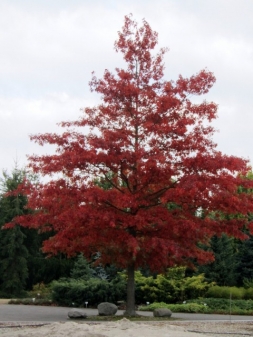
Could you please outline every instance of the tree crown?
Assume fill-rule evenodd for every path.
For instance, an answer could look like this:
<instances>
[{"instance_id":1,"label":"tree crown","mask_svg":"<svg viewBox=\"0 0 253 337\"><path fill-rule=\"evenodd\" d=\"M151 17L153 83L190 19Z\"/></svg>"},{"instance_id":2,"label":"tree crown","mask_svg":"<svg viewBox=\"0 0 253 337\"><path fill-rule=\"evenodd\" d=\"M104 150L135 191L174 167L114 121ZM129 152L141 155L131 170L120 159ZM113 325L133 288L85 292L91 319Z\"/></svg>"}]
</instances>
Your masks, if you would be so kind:
<instances>
[{"instance_id":1,"label":"tree crown","mask_svg":"<svg viewBox=\"0 0 253 337\"><path fill-rule=\"evenodd\" d=\"M156 270L179 263L187 263L193 258L204 261L211 256L199 248L198 243L207 241L212 235L224 232L241 238L245 235L240 231L246 224L247 213L253 210L253 195L243 192L238 194L238 186L252 189L252 181L244 178L249 168L246 160L220 153L211 139L214 130L210 123L217 115L217 105L212 102L193 103L190 96L206 94L215 82L215 76L205 69L187 79L180 75L176 82L163 80L163 56L167 49L161 49L157 55L152 55L158 36L144 19L140 28L130 15L125 17L125 23L115 44L116 51L121 52L127 65L126 69L116 68L115 74L106 69L103 78L99 79L93 74L90 84L91 89L101 94L102 103L94 107L85 108L79 120L71 122L62 122L61 126L67 130L61 134L36 134L30 138L41 145L56 144L56 155L30 156L30 167L34 172L45 175L62 174L58 177L40 185L28 184L23 186L29 195L29 207L37 211L33 215L18 218L23 225L53 231L54 235L45 243L44 250L54 253L62 250L70 255L81 252L88 256L92 252L99 251L103 262L112 262L123 267L133 262L135 266L146 265Z\"/></svg>"}]
</instances>

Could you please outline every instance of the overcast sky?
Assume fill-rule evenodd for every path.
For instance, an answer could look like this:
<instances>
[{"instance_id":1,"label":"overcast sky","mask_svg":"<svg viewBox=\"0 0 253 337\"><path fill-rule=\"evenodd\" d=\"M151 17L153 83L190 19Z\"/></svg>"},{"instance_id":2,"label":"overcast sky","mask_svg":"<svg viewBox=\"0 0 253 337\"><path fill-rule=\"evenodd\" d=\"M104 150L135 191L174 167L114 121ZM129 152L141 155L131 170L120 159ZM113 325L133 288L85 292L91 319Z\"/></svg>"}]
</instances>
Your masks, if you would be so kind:
<instances>
[{"instance_id":1,"label":"overcast sky","mask_svg":"<svg viewBox=\"0 0 253 337\"><path fill-rule=\"evenodd\" d=\"M252 133L253 120L253 0L0 0L0 156L1 160L0 171L7 169L10 173L17 160L19 167L24 167L27 162L26 155L45 153L52 149L40 147L29 140L29 135L59 130L55 123L65 120L75 120L81 113L79 109L99 103L99 97L90 92L88 84L93 70L98 77L102 76L105 69L113 70L124 65L121 56L114 51L114 42L117 38L117 33L123 25L125 15L132 13L134 18L140 22L144 18L148 21L152 28L159 33L159 47L167 47L171 50L165 55L165 80L176 80L179 74L190 76L205 68L213 72L217 80L210 93L205 98L219 104L219 117L213 125L220 131L215 134L214 139L222 153L248 158L253 165Z\"/></svg>"}]
</instances>

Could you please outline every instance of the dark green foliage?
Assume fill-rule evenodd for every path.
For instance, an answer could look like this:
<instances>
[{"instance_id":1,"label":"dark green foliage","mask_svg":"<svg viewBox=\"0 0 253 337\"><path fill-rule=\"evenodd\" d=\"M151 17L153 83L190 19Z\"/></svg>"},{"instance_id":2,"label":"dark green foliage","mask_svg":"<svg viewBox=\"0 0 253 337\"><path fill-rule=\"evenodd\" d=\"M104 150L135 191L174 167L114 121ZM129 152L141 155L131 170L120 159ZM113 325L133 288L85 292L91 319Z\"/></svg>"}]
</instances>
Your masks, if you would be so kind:
<instances>
[{"instance_id":1,"label":"dark green foliage","mask_svg":"<svg viewBox=\"0 0 253 337\"><path fill-rule=\"evenodd\" d=\"M206 299L201 299L192 301L190 302L199 303L197 304L205 303L210 310L211 313L229 313L231 308L231 313L252 314L253 312L253 301L251 300L242 300L234 299L216 298L204 298Z\"/></svg>"},{"instance_id":2,"label":"dark green foliage","mask_svg":"<svg viewBox=\"0 0 253 337\"><path fill-rule=\"evenodd\" d=\"M62 277L70 277L70 273L75 261L74 257L70 259L63 254L59 254L55 256L47 257L47 255L42 252L42 247L43 241L50 237L51 233L38 233L37 230L32 229L22 228L26 234L25 244L29 252L29 255L27 260L29 276L27 282L27 290L31 290L35 284L43 283L47 284ZM26 239L29 238L29 240Z\"/></svg>"},{"instance_id":3,"label":"dark green foliage","mask_svg":"<svg viewBox=\"0 0 253 337\"><path fill-rule=\"evenodd\" d=\"M24 291L28 274L27 260L28 254L28 250L24 244L25 238L25 234L17 223L14 229L0 230L0 279L1 291L7 295L14 296L20 296ZM12 171L12 175L9 175L5 172L3 172L3 179L1 179L0 211L0 228L2 228L6 223L11 221L16 215L24 214L24 207L27 201L25 196L21 195L6 195L5 193L14 191L24 178L25 172L16 169Z\"/></svg>"},{"instance_id":4,"label":"dark green foliage","mask_svg":"<svg viewBox=\"0 0 253 337\"><path fill-rule=\"evenodd\" d=\"M246 240L241 242L238 246L239 251L238 254L238 263L237 268L238 280L238 284L239 286L243 286L248 281L253 280L253 236L251 236Z\"/></svg>"},{"instance_id":5,"label":"dark green foliage","mask_svg":"<svg viewBox=\"0 0 253 337\"><path fill-rule=\"evenodd\" d=\"M31 290L34 284L43 282L48 284L53 280L70 276L70 271L73 267L73 259L66 259L61 253L60 255L49 259L41 252L42 242L50 237L50 233L39 234L37 230L20 227L17 223L13 228L0 230L0 283L2 296L21 296L24 290ZM26 196L17 193L13 194L8 193L14 191L26 176L25 171L15 168L10 175L4 172L1 180L0 203L0 229L7 223L11 221L17 215L22 215L30 212L26 208L27 200Z\"/></svg>"},{"instance_id":6,"label":"dark green foliage","mask_svg":"<svg viewBox=\"0 0 253 337\"><path fill-rule=\"evenodd\" d=\"M1 236L1 246L0 250L1 258L0 275L1 273L1 290L7 294L17 296L21 295L24 289L26 284L26 280L28 276L27 259L28 252L26 248L23 244L24 235L21 230L19 226L14 227L16 228L6 230Z\"/></svg>"},{"instance_id":7,"label":"dark green foliage","mask_svg":"<svg viewBox=\"0 0 253 337\"><path fill-rule=\"evenodd\" d=\"M92 278L86 281L79 279L78 280L72 279L61 280L53 282L51 287L52 291L52 300L58 304L62 306L66 306L85 307L85 302L88 302L88 306L97 306L99 303L107 301L117 304L116 303L121 300L125 300L126 284L123 280L118 278L113 281L109 282L105 280L101 280L96 278Z\"/></svg>"},{"instance_id":8,"label":"dark green foliage","mask_svg":"<svg viewBox=\"0 0 253 337\"><path fill-rule=\"evenodd\" d=\"M220 286L231 286L236 285L237 279L237 274L236 270L237 266L237 247L234 238L230 238L224 234L220 237L214 236L210 242L210 250L214 253L215 261L206 265L200 266L198 268L198 273L204 273L206 278L208 282L214 282Z\"/></svg>"},{"instance_id":9,"label":"dark green foliage","mask_svg":"<svg viewBox=\"0 0 253 337\"><path fill-rule=\"evenodd\" d=\"M69 277L74 264L74 260L66 258L64 255L60 254L53 257L47 258L46 255L41 253L39 250L36 257L30 257L29 262L32 264L29 264L29 278L30 282L28 290L31 290L33 285L38 283L42 283L48 284L54 280L58 280L60 278L65 277Z\"/></svg>"},{"instance_id":10,"label":"dark green foliage","mask_svg":"<svg viewBox=\"0 0 253 337\"><path fill-rule=\"evenodd\" d=\"M104 268L104 270L106 274L106 279L109 281L113 281L115 279L117 280L118 279L118 275L121 271L122 273L122 268L119 268L114 265L111 265L107 264Z\"/></svg>"}]
</instances>

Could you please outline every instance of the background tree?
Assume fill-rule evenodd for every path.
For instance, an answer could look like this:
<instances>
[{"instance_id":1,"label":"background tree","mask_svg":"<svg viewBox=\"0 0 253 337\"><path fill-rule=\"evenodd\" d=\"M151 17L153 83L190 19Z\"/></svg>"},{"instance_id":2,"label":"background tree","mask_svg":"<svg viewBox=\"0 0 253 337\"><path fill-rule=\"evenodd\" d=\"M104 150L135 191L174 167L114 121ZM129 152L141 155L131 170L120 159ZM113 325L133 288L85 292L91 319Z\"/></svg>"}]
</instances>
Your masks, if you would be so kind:
<instances>
[{"instance_id":1,"label":"background tree","mask_svg":"<svg viewBox=\"0 0 253 337\"><path fill-rule=\"evenodd\" d=\"M252 283L253 279L253 237L251 236L250 235L249 239L239 243L238 246L238 255L237 260L238 258L237 265L237 272L238 276L237 280L238 286L243 286L246 280L247 281Z\"/></svg>"},{"instance_id":2,"label":"background tree","mask_svg":"<svg viewBox=\"0 0 253 337\"><path fill-rule=\"evenodd\" d=\"M34 173L56 177L50 181L35 186L29 183L23 185L23 189L29 196L28 207L37 211L32 214L17 218L22 225L52 232L52 237L44 243L44 251L51 254L64 252L71 256L81 252L88 258L95 252L101 252L100 262L113 264L127 269L127 315L135 315L134 288L134 271L141 266L148 266L151 270L158 271L174 265L187 264L195 258L201 263L211 258L211 253L200 249L199 243L207 243L210 237L224 233L241 238L245 237L241 230L245 226L247 211L253 211L253 196L246 193L237 193L239 185L247 189L253 186L252 181L245 178L248 170L247 161L236 157L223 155L216 150L211 138L214 131L210 123L217 115L217 106L212 102L191 101L191 96L206 94L215 82L214 74L204 70L189 78L179 77L176 82L163 80L163 58L166 48L153 56L152 51L157 45L157 35L145 20L140 28L130 15L125 17L125 23L115 44L116 51L121 52L127 65L125 69L116 68L115 75L106 69L102 80L93 75L90 83L91 89L101 95L102 103L97 106L85 109L80 119L72 122L62 122L61 126L67 129L61 134L52 133L35 135L30 138L41 145L52 144L57 147L55 155L30 156L30 167ZM95 181L100 178L108 182L109 189L101 188ZM233 214L233 217L221 217L220 214ZM177 206L168 209L168 204ZM211 219L210 213L217 214ZM203 217L198 215L203 210Z\"/></svg>"},{"instance_id":3,"label":"background tree","mask_svg":"<svg viewBox=\"0 0 253 337\"><path fill-rule=\"evenodd\" d=\"M253 237L245 227L245 231L248 236L246 240L238 242L237 266L237 274L238 276L237 281L237 285L242 286L247 283L249 284L253 282ZM253 189L251 188L245 188L241 185L238 190L239 193L245 192L246 193L253 194ZM249 171L246 176L246 178L252 181L253 181L253 172ZM249 210L248 215L248 221L249 223L253 221L253 215Z\"/></svg>"},{"instance_id":4,"label":"background tree","mask_svg":"<svg viewBox=\"0 0 253 337\"><path fill-rule=\"evenodd\" d=\"M14 228L0 231L0 284L2 295L9 296L22 294L25 288L28 275L27 261L28 251L24 243L25 235L19 225L17 223ZM2 228L4 224L10 221L16 216L24 214L24 207L28 201L24 195L6 195L7 192L14 191L23 180L25 175L25 171L15 168L9 176L7 172L3 172L3 177L1 181L0 210L0 227Z\"/></svg>"},{"instance_id":5,"label":"background tree","mask_svg":"<svg viewBox=\"0 0 253 337\"><path fill-rule=\"evenodd\" d=\"M198 273L204 273L206 278L208 282L214 282L220 286L235 286L237 282L237 264L238 260L237 253L237 244L234 238L229 237L223 233L221 237L215 236L211 238L210 243L210 247L209 249L213 252L215 260L209 264L203 265L198 268Z\"/></svg>"},{"instance_id":6,"label":"background tree","mask_svg":"<svg viewBox=\"0 0 253 337\"><path fill-rule=\"evenodd\" d=\"M0 230L0 284L2 296L19 296L23 294L24 290L31 290L34 285L38 283L48 283L56 279L69 276L74 263L74 261L66 258L63 254L59 254L51 259L47 259L45 254L41 250L42 242L50 236L46 233L39 234L37 229L23 228L17 222L14 227L6 230ZM18 215L28 214L29 210L26 208L27 202L27 198L25 194L21 193L15 193L15 191L25 178L26 174L25 170L16 168L9 174L4 171L1 181L0 204L0 228L2 229L5 224L11 221ZM33 179L31 176L29 179Z\"/></svg>"},{"instance_id":7,"label":"background tree","mask_svg":"<svg viewBox=\"0 0 253 337\"><path fill-rule=\"evenodd\" d=\"M78 279L88 280L93 277L93 272L88 261L87 260L83 255L84 254L79 254L77 258L76 262L75 262L70 274L71 278Z\"/></svg>"}]
</instances>

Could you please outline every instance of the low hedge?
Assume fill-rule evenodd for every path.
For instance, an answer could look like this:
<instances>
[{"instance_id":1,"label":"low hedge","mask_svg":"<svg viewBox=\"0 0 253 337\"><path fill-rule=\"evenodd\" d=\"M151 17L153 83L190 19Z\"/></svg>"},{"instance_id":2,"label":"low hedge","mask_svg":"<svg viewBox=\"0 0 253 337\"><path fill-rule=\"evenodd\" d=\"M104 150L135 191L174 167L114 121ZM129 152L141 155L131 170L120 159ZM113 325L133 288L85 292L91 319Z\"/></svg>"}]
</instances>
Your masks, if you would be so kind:
<instances>
[{"instance_id":1,"label":"low hedge","mask_svg":"<svg viewBox=\"0 0 253 337\"><path fill-rule=\"evenodd\" d=\"M15 304L30 305L47 306L55 306L55 303L50 299L39 299L29 298L26 298L22 299L12 299L7 303L10 304Z\"/></svg>"},{"instance_id":2,"label":"low hedge","mask_svg":"<svg viewBox=\"0 0 253 337\"><path fill-rule=\"evenodd\" d=\"M222 312L230 312L230 308L232 312L242 312L246 311L249 315L253 310L253 300L238 300L234 299L216 298L206 298L204 299L198 299L191 301L191 302L199 304L205 302L205 304L209 307L212 312L217 312L215 313Z\"/></svg>"},{"instance_id":3,"label":"low hedge","mask_svg":"<svg viewBox=\"0 0 253 337\"><path fill-rule=\"evenodd\" d=\"M230 297L233 299L244 299L247 290L249 294L249 289L235 287L217 286L213 286L208 289L205 295L205 297L216 298L221 298L230 299Z\"/></svg>"},{"instance_id":4,"label":"low hedge","mask_svg":"<svg viewBox=\"0 0 253 337\"><path fill-rule=\"evenodd\" d=\"M216 298L229 299L236 300L234 299L241 300L247 300L252 299L253 301L253 288L251 287L247 288L239 287L216 286L211 286L206 292L204 296L206 298Z\"/></svg>"},{"instance_id":5,"label":"low hedge","mask_svg":"<svg viewBox=\"0 0 253 337\"><path fill-rule=\"evenodd\" d=\"M68 279L64 280L54 281L51 286L52 292L52 300L59 305L64 306L68 306L85 307L85 302L88 302L88 306L97 306L99 303L107 301L109 302L116 303L121 300L125 300L126 289L126 285L124 280L116 279L110 282L94 278L92 278L86 281L79 279Z\"/></svg>"},{"instance_id":6,"label":"low hedge","mask_svg":"<svg viewBox=\"0 0 253 337\"><path fill-rule=\"evenodd\" d=\"M187 303L177 304L169 304L162 302L157 303L153 303L147 306L143 306L139 307L139 310L144 311L152 311L157 308L169 308L172 312L193 313L226 314L249 315L253 315L253 300L232 300L216 298L206 298L204 299L199 299L187 301Z\"/></svg>"},{"instance_id":7,"label":"low hedge","mask_svg":"<svg viewBox=\"0 0 253 337\"><path fill-rule=\"evenodd\" d=\"M176 304L167 304L163 302L159 302L161 303L154 303L147 306L140 306L139 309L141 311L153 311L158 308L165 308L169 309L173 312L195 313L209 313L210 311L208 307L203 304L194 303Z\"/></svg>"}]
</instances>

